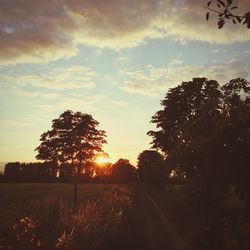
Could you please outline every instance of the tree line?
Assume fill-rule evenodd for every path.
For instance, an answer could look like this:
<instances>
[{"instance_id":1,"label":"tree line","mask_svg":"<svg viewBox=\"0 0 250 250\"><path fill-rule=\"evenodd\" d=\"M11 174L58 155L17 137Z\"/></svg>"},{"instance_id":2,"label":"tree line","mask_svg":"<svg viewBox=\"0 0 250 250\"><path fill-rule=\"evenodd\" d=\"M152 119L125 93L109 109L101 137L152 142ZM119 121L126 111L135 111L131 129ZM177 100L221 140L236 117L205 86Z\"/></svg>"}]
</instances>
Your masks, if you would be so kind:
<instances>
[{"instance_id":1,"label":"tree line","mask_svg":"<svg viewBox=\"0 0 250 250\"><path fill-rule=\"evenodd\" d=\"M7 182L52 182L69 183L74 182L74 166L69 163L64 163L60 164L53 162L43 162L24 163L16 162L12 162L6 163L4 173L1 177L1 180ZM137 176L136 168L126 159L119 159L115 164L107 163L103 163L101 166L97 163L89 161L85 166L81 166L79 170L78 181L81 183L125 183L129 183L136 182Z\"/></svg>"}]
</instances>

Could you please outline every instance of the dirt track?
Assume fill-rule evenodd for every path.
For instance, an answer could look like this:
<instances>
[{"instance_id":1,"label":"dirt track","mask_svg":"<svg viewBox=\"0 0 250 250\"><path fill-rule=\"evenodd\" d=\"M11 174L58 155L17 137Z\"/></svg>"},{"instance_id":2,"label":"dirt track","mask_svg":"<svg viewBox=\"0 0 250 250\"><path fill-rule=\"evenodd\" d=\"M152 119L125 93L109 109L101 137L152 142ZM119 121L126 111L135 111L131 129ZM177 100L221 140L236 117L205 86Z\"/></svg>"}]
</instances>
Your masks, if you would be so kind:
<instances>
[{"instance_id":1,"label":"dirt track","mask_svg":"<svg viewBox=\"0 0 250 250\"><path fill-rule=\"evenodd\" d=\"M140 206L142 206L144 217L145 226L145 230L147 245L148 250L189 250L191 249L185 241L182 236L180 232L177 228L176 225L171 222L171 218L168 218L167 211L162 209L161 205L157 201L150 192L147 191L143 188L141 188L140 193ZM168 196L163 198L168 199ZM173 202L170 199L169 202Z\"/></svg>"}]
</instances>

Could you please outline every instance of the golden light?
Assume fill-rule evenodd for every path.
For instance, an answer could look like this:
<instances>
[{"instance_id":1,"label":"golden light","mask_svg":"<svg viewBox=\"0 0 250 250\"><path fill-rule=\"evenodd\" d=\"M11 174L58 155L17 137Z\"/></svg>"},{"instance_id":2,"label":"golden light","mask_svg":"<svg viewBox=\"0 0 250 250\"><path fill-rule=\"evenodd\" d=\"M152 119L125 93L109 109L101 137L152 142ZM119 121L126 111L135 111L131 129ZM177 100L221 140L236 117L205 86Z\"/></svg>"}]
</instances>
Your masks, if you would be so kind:
<instances>
[{"instance_id":1,"label":"golden light","mask_svg":"<svg viewBox=\"0 0 250 250\"><path fill-rule=\"evenodd\" d=\"M100 156L96 158L95 162L98 164L105 164L110 162L110 159L105 157Z\"/></svg>"},{"instance_id":2,"label":"golden light","mask_svg":"<svg viewBox=\"0 0 250 250\"><path fill-rule=\"evenodd\" d=\"M111 161L109 155L105 153L106 154L101 154L97 155L95 159L95 163L101 166L106 165L106 164L111 163Z\"/></svg>"}]
</instances>

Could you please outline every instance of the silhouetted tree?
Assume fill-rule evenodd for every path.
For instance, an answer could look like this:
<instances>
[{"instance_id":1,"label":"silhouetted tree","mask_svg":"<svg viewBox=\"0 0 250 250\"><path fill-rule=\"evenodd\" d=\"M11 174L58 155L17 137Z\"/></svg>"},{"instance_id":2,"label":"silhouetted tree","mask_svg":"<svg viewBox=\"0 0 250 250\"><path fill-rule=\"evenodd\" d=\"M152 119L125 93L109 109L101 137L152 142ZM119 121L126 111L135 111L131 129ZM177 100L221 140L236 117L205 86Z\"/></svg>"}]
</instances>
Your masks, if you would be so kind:
<instances>
[{"instance_id":1,"label":"silhouetted tree","mask_svg":"<svg viewBox=\"0 0 250 250\"><path fill-rule=\"evenodd\" d=\"M157 112L152 118L152 122L160 129L156 131L149 131L148 134L153 137L153 147L162 150L165 154L167 158L167 162L174 170L177 166L184 172L190 185L197 196L208 201L220 197L226 193L230 185L237 183L243 190L249 190L248 181L242 182L242 178L250 178L249 171L249 160L246 153L249 152L249 131L250 127L249 118L249 97L246 96L249 92L249 82L242 79L236 79L232 80L227 84L220 88L218 82L204 78L194 78L193 81L185 82L178 86L169 90L165 98L161 103L163 109ZM235 180L238 175L238 181Z\"/></svg>"},{"instance_id":2,"label":"silhouetted tree","mask_svg":"<svg viewBox=\"0 0 250 250\"><path fill-rule=\"evenodd\" d=\"M110 178L111 176L111 181L113 181L117 183L130 183L135 181L136 179L136 168L131 164L130 164L129 160L125 159L120 159L115 163L113 164L110 170L111 173Z\"/></svg>"},{"instance_id":3,"label":"silhouetted tree","mask_svg":"<svg viewBox=\"0 0 250 250\"><path fill-rule=\"evenodd\" d=\"M221 29L227 21L231 21L235 24L241 24L246 25L249 30L250 26L250 11L246 12L245 14L239 15L234 14L233 11L239 7L237 5L233 5L233 0L209 0L207 3L206 9L210 10L208 11L206 15L206 19L208 22L210 15L211 12L216 13L218 16L218 28Z\"/></svg>"},{"instance_id":4,"label":"silhouetted tree","mask_svg":"<svg viewBox=\"0 0 250 250\"><path fill-rule=\"evenodd\" d=\"M166 175L164 165L164 159L162 155L158 152L153 150L144 150L143 152L139 154L138 159L138 165L137 163L139 177L140 179L141 180L147 183L157 185L161 185L164 183L165 175Z\"/></svg>"},{"instance_id":5,"label":"silhouetted tree","mask_svg":"<svg viewBox=\"0 0 250 250\"><path fill-rule=\"evenodd\" d=\"M239 79L232 79L229 83L225 84L222 88L224 99L224 115L226 122L227 135L228 161L228 169L235 169L232 174L232 178L234 182L237 193L240 197L244 197L247 198L246 212L249 216L250 214L250 159L249 155L250 149L250 83L243 79L237 78Z\"/></svg>"},{"instance_id":6,"label":"silhouetted tree","mask_svg":"<svg viewBox=\"0 0 250 250\"><path fill-rule=\"evenodd\" d=\"M52 120L52 129L42 134L40 139L41 143L35 150L39 152L35 158L47 161L51 161L61 163L70 163L73 168L74 178L74 195L73 206L75 210L77 199L77 187L78 177L84 165L94 157L95 153L102 150L102 145L106 143L105 136L105 131L97 129L99 124L91 115L79 112L75 112L68 110L61 114L59 118Z\"/></svg>"}]
</instances>

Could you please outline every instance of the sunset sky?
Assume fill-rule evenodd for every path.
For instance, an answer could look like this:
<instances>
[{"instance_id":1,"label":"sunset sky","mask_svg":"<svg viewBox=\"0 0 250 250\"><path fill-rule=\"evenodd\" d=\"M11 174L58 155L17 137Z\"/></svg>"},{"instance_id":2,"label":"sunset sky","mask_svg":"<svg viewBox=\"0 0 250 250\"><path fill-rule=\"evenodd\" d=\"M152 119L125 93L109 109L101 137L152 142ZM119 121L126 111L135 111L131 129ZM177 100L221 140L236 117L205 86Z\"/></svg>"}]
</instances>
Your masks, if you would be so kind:
<instances>
[{"instance_id":1,"label":"sunset sky","mask_svg":"<svg viewBox=\"0 0 250 250\"><path fill-rule=\"evenodd\" d=\"M0 129L0 162L15 161L35 161L35 149L39 144L39 136L50 128L52 119L56 118L67 109L91 114L100 124L100 128L106 130L108 143L104 148L114 162L119 158L128 158L134 165L140 152L150 147L150 138L146 135L147 131L155 127L150 123L151 117L160 107L160 103L168 89L194 77L203 76L224 83L233 78L241 77L250 80L250 31L246 27L227 23L222 30L217 30L216 19L206 22L204 5L207 1L186 0L49 0L0 0L0 110L1 114ZM250 10L250 0L239 0L239 13Z\"/></svg>"}]
</instances>

